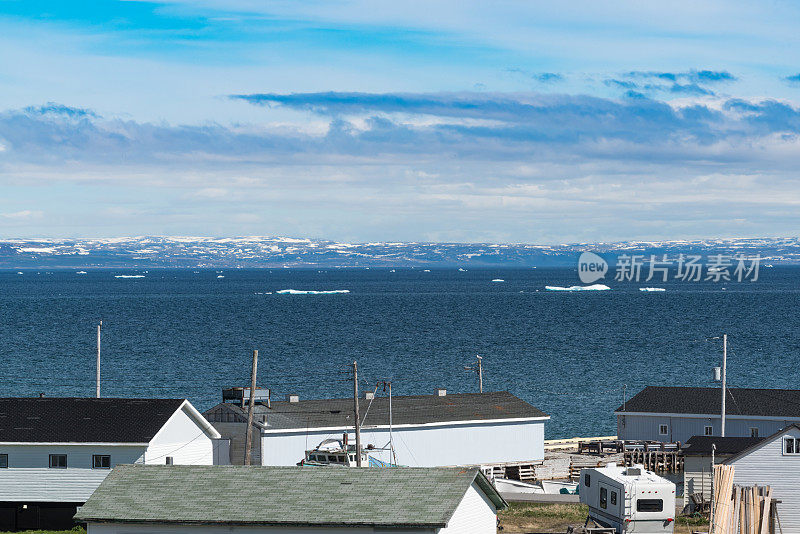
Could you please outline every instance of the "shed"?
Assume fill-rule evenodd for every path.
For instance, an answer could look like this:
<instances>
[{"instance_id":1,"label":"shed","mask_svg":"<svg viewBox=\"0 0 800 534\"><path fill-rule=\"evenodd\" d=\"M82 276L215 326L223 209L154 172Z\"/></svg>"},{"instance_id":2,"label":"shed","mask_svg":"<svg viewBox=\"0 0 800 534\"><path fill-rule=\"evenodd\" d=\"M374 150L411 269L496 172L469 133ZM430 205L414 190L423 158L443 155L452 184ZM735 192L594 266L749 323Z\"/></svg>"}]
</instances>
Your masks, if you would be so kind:
<instances>
[{"instance_id":1,"label":"shed","mask_svg":"<svg viewBox=\"0 0 800 534\"><path fill-rule=\"evenodd\" d=\"M783 532L800 532L800 495L797 488L800 477L800 425L792 424L727 459L724 463L735 467L734 480L735 484L745 486L757 485L762 486L769 485L773 491L773 497L781 502L777 505L779 519Z\"/></svg>"},{"instance_id":2,"label":"shed","mask_svg":"<svg viewBox=\"0 0 800 534\"><path fill-rule=\"evenodd\" d=\"M706 387L647 386L633 397L627 400L615 410L619 439L630 440L649 440L667 442L684 442L693 436L721 436L721 387ZM800 390L780 389L728 388L726 395L726 437L761 437L770 435L792 423L800 423Z\"/></svg>"},{"instance_id":3,"label":"shed","mask_svg":"<svg viewBox=\"0 0 800 534\"><path fill-rule=\"evenodd\" d=\"M370 456L383 462L394 462L385 446L390 442L390 428L398 464L425 467L520 462L536 462L544 459L544 425L550 416L509 392L498 392L451 394L442 389L431 395L395 396L391 399L391 420L389 399L383 395L361 401L362 441L365 448L371 444ZM252 460L262 465L294 465L304 458L305 451L313 448L326 439L340 439L349 432L349 442L354 443L353 398L300 400L292 395L291 400L270 402L256 401L254 423L257 439L253 440ZM224 402L203 413L223 436L231 440L231 463L242 464L244 455L244 445L247 422L247 407L235 402Z\"/></svg>"},{"instance_id":4,"label":"shed","mask_svg":"<svg viewBox=\"0 0 800 534\"><path fill-rule=\"evenodd\" d=\"M700 436L693 436L681 447L681 453L684 457L684 506L690 503L690 495L695 494L701 494L706 502L711 502L711 487L713 476L713 465L721 463L726 459L761 441L764 438L737 437Z\"/></svg>"},{"instance_id":5,"label":"shed","mask_svg":"<svg viewBox=\"0 0 800 534\"><path fill-rule=\"evenodd\" d=\"M505 502L478 468L390 468L284 467L245 466L143 466L127 465L116 467L76 515L76 520L87 523L88 534L154 534L168 531L174 534L205 533L212 534L289 532L293 533L360 532L365 534L380 531L394 532L495 534L497 511L506 508Z\"/></svg>"}]
</instances>

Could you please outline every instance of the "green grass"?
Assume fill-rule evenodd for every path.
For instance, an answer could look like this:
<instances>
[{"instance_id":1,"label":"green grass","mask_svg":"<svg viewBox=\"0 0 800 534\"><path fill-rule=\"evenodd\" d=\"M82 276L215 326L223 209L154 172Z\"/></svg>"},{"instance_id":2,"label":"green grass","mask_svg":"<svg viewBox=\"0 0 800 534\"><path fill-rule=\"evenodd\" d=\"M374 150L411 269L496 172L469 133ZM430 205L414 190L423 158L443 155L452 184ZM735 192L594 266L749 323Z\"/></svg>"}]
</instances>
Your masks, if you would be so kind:
<instances>
[{"instance_id":1,"label":"green grass","mask_svg":"<svg viewBox=\"0 0 800 534\"><path fill-rule=\"evenodd\" d=\"M21 533L28 534L86 534L86 530L80 527L76 527L70 530L33 530L21 531L12 534L19 534ZM10 534L12 533L8 533L0 531L0 534Z\"/></svg>"},{"instance_id":2,"label":"green grass","mask_svg":"<svg viewBox=\"0 0 800 534\"><path fill-rule=\"evenodd\" d=\"M509 508L507 510L500 513L500 517L515 518L539 518L558 519L568 522L585 520L588 513L588 508L584 505L573 504L545 503L510 503Z\"/></svg>"}]
</instances>

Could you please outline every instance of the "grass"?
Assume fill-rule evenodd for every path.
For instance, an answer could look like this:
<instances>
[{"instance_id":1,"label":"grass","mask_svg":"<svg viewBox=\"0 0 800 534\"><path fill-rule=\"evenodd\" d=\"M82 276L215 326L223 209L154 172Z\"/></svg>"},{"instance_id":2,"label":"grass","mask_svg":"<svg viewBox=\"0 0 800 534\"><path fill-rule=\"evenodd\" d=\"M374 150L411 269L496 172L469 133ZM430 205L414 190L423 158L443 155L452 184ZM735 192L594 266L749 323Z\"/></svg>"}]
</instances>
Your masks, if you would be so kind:
<instances>
[{"instance_id":1,"label":"grass","mask_svg":"<svg viewBox=\"0 0 800 534\"><path fill-rule=\"evenodd\" d=\"M81 527L76 527L70 530L35 530L19 531L15 533L8 533L0 531L0 534L86 534L86 530Z\"/></svg>"},{"instance_id":2,"label":"grass","mask_svg":"<svg viewBox=\"0 0 800 534\"><path fill-rule=\"evenodd\" d=\"M588 508L582 504L546 503L510 503L509 509L499 513L500 524L504 533L539 532L565 533L568 526L584 525L588 512ZM706 530L708 523L707 519L697 516L690 517L677 517L674 534L689 534L694 530Z\"/></svg>"}]
</instances>

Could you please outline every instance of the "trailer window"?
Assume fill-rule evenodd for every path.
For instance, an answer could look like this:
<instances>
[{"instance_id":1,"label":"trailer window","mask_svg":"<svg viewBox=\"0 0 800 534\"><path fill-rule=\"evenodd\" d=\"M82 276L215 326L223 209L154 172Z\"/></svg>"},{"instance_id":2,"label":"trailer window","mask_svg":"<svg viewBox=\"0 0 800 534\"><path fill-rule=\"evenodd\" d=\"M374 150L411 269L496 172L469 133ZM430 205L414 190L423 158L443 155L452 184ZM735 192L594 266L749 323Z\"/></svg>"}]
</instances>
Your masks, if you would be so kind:
<instances>
[{"instance_id":1,"label":"trailer window","mask_svg":"<svg viewBox=\"0 0 800 534\"><path fill-rule=\"evenodd\" d=\"M586 487L590 487L590 480L591 482L590 473L589 475L588 473L584 475L584 483Z\"/></svg>"},{"instance_id":2,"label":"trailer window","mask_svg":"<svg viewBox=\"0 0 800 534\"><path fill-rule=\"evenodd\" d=\"M617 504L617 493L613 491L612 490L610 499L611 501L611 505L613 506Z\"/></svg>"},{"instance_id":3,"label":"trailer window","mask_svg":"<svg viewBox=\"0 0 800 534\"><path fill-rule=\"evenodd\" d=\"M637 499L637 512L659 512L663 511L663 499Z\"/></svg>"},{"instance_id":4,"label":"trailer window","mask_svg":"<svg viewBox=\"0 0 800 534\"><path fill-rule=\"evenodd\" d=\"M600 490L600 507L604 509L608 508L607 507L607 492L606 488L601 487Z\"/></svg>"}]
</instances>

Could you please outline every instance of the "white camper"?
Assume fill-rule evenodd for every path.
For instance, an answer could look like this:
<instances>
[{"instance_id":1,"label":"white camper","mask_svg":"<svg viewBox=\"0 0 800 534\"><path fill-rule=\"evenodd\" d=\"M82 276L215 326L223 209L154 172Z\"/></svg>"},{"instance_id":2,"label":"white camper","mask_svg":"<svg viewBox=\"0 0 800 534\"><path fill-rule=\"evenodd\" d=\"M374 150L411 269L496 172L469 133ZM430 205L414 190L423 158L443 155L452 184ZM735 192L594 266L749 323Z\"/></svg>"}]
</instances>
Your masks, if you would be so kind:
<instances>
[{"instance_id":1,"label":"white camper","mask_svg":"<svg viewBox=\"0 0 800 534\"><path fill-rule=\"evenodd\" d=\"M579 489L580 501L589 507L589 517L597 523L606 527L614 528L618 534L644 533L672 533L674 529L675 507L675 484L646 470L640 465L629 467L622 467L612 463L605 467L582 469Z\"/></svg>"}]
</instances>

